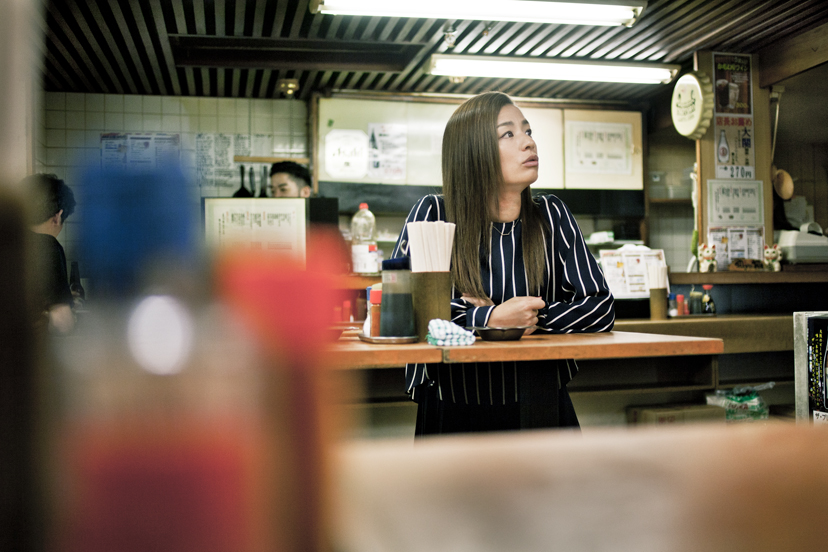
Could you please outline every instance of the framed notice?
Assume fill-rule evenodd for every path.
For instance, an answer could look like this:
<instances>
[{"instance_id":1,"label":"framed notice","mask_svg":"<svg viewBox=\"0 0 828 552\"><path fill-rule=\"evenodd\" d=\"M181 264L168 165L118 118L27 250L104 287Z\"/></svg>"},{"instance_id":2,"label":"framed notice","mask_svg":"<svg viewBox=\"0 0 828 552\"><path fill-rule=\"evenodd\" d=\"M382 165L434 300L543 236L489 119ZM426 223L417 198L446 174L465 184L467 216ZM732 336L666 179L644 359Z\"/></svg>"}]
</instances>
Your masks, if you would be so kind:
<instances>
[{"instance_id":1,"label":"framed notice","mask_svg":"<svg viewBox=\"0 0 828 552\"><path fill-rule=\"evenodd\" d=\"M304 263L306 256L307 200L302 198L204 198L205 237L208 248L214 250L229 248L260 251L293 257Z\"/></svg>"},{"instance_id":2,"label":"framed notice","mask_svg":"<svg viewBox=\"0 0 828 552\"><path fill-rule=\"evenodd\" d=\"M707 180L708 198L708 225L712 227L717 226L764 226L764 218L763 183L759 181L717 180Z\"/></svg>"},{"instance_id":3,"label":"framed notice","mask_svg":"<svg viewBox=\"0 0 828 552\"><path fill-rule=\"evenodd\" d=\"M574 121L566 123L565 132L566 145L565 150L567 171L573 173L593 173L627 175L631 175L633 167L633 130L631 124Z\"/></svg>"}]
</instances>

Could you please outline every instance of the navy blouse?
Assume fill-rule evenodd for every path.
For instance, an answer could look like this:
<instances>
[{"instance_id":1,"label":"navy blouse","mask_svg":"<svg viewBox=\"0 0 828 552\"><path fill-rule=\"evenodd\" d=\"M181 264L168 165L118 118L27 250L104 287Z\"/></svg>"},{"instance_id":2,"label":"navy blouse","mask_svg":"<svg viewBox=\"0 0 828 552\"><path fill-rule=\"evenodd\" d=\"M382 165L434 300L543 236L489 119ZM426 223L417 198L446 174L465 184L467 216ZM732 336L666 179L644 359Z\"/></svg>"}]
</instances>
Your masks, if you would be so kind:
<instances>
[{"instance_id":1,"label":"navy blouse","mask_svg":"<svg viewBox=\"0 0 828 552\"><path fill-rule=\"evenodd\" d=\"M484 290L495 306L515 296L541 296L546 302L546 307L539 311L537 333L603 332L612 330L614 323L613 298L599 266L587 247L580 229L566 205L553 194L534 198L551 231L551 235L545 235L545 268L542 288L530 293L524 267L521 242L522 229L520 220L503 223L493 223L490 235L490 254L486 255L481 244L481 273ZM517 402L517 362L483 362L466 364L410 364L406 366L406 391L413 396L417 386L433 382L438 386L440 398L457 403L499 405ZM486 326L494 306L476 307L463 299L458 291L452 288L451 320L462 327ZM406 222L446 220L443 195L429 195L420 199L409 212ZM559 387L569 382L579 370L574 360L557 361L532 361L547 364L557 362ZM409 255L407 229L404 225L393 252L394 258Z\"/></svg>"}]
</instances>

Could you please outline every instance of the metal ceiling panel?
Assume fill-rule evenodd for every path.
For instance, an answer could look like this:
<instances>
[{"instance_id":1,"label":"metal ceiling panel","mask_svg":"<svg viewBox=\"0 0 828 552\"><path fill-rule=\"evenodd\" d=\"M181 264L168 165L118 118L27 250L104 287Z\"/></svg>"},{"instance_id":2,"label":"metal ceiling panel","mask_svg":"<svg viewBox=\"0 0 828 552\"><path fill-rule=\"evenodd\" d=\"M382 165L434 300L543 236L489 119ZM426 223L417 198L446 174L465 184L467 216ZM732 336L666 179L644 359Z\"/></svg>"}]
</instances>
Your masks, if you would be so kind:
<instances>
[{"instance_id":1,"label":"metal ceiling panel","mask_svg":"<svg viewBox=\"0 0 828 552\"><path fill-rule=\"evenodd\" d=\"M299 98L308 98L312 92L336 89L373 92L473 94L496 88L521 97L633 102L645 101L671 85L638 85L510 79L468 78L461 82L423 72L431 53L515 56L531 58L645 61L681 64L689 70L693 52L701 49L751 54L778 41L828 23L828 2L817 0L652 0L637 23L631 28L479 21L337 16L310 13L306 0L48 0L44 12L45 45L42 64L44 87L50 91L267 98L277 97L276 80L295 77L300 83ZM220 54L208 47L192 55L199 58L199 64L187 63L181 56L181 44L234 44L250 45ZM401 48L409 48L397 65L382 64L382 60ZM325 58L323 54L347 43L353 46L349 51ZM273 49L273 43L303 45L296 51ZM452 31L453 44L445 33Z\"/></svg>"}]
</instances>

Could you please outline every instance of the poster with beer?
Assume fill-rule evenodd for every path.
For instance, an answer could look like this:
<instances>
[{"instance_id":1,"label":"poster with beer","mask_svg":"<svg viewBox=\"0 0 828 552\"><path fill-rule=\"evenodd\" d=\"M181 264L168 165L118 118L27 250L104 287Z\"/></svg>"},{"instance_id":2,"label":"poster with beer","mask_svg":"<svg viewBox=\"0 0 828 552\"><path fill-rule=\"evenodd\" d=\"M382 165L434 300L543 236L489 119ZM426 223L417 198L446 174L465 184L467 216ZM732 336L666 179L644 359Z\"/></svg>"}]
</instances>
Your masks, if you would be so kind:
<instances>
[{"instance_id":1,"label":"poster with beer","mask_svg":"<svg viewBox=\"0 0 828 552\"><path fill-rule=\"evenodd\" d=\"M724 180L752 180L756 179L755 162L755 149L751 93L751 58L747 55L713 53L714 71L715 107L714 130L716 153L716 178Z\"/></svg>"},{"instance_id":2,"label":"poster with beer","mask_svg":"<svg viewBox=\"0 0 828 552\"><path fill-rule=\"evenodd\" d=\"M731 114L752 115L751 83L751 59L749 55L726 54L713 53L714 65L715 113L720 114Z\"/></svg>"}]
</instances>

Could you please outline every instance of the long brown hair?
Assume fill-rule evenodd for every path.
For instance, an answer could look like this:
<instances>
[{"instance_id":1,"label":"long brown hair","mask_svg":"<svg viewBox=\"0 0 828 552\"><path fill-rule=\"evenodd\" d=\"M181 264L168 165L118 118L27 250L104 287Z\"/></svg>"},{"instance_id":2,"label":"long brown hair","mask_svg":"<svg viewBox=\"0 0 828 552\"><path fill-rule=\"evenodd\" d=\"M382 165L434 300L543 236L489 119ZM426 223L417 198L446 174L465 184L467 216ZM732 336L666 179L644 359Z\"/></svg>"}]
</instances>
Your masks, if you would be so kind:
<instances>
[{"instance_id":1,"label":"long brown hair","mask_svg":"<svg viewBox=\"0 0 828 552\"><path fill-rule=\"evenodd\" d=\"M442 146L442 178L447 220L456 224L456 232L452 258L451 274L455 286L460 292L479 298L485 297L480 270L480 247L482 243L487 257L491 250L490 238L493 219L490 207L498 208L498 191L503 180L497 132L497 119L502 108L513 103L510 97L500 92L486 92L464 102L453 114L446 125ZM534 202L528 186L521 194L522 249L530 294L540 293L544 269L544 232L548 231L537 206Z\"/></svg>"}]
</instances>

